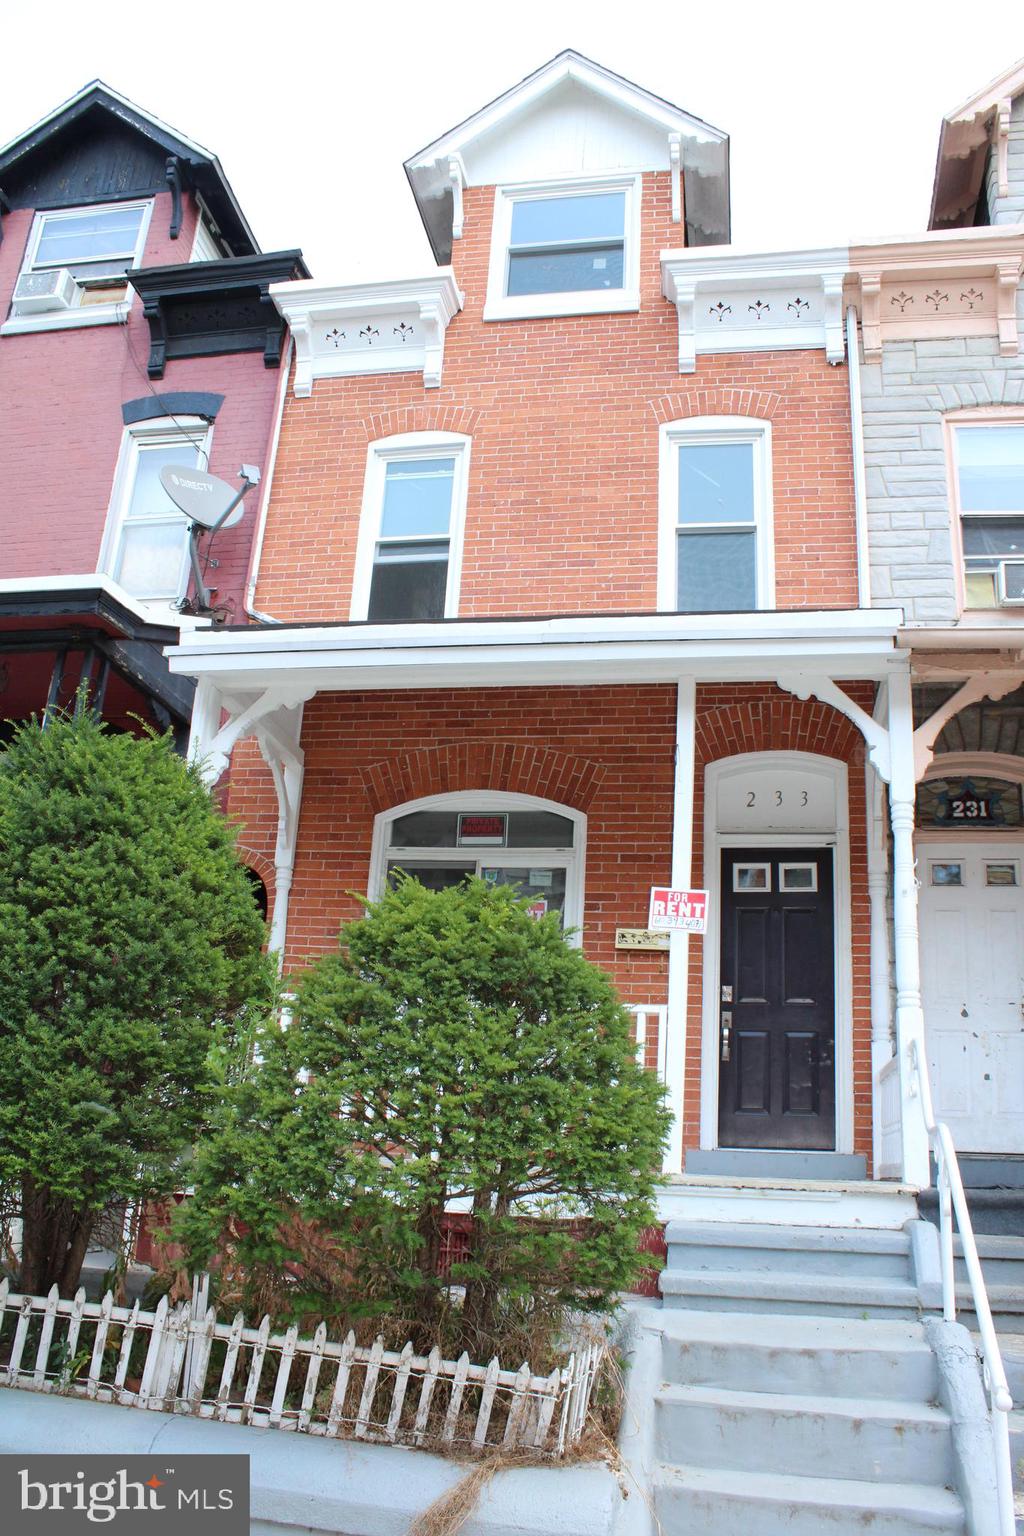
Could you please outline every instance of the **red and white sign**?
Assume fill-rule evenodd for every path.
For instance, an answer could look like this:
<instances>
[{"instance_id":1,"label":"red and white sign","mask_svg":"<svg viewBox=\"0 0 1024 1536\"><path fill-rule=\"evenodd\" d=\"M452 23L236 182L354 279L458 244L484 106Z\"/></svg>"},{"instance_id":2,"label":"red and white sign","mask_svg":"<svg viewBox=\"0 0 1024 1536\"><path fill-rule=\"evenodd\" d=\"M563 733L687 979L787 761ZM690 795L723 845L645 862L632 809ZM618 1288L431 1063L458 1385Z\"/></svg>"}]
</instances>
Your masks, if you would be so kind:
<instances>
[{"instance_id":1,"label":"red and white sign","mask_svg":"<svg viewBox=\"0 0 1024 1536\"><path fill-rule=\"evenodd\" d=\"M683 890L653 886L651 892L648 928L652 930L672 930L702 934L706 932L707 926L708 894L706 890Z\"/></svg>"}]
</instances>

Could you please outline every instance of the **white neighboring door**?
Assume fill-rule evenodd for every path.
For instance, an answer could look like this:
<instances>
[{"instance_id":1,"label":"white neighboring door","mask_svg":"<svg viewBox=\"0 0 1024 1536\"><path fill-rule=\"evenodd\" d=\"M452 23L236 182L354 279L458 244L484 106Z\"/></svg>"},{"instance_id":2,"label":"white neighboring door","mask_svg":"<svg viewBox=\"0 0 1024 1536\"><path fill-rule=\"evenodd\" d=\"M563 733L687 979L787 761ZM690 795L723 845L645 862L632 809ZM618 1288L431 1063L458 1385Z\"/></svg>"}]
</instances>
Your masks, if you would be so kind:
<instances>
[{"instance_id":1,"label":"white neighboring door","mask_svg":"<svg viewBox=\"0 0 1024 1536\"><path fill-rule=\"evenodd\" d=\"M928 1057L937 1117L948 1122L957 1150L991 1154L1024 1153L1024 888L1024 842L994 842L983 836L955 843L921 842L918 846L923 1001Z\"/></svg>"}]
</instances>

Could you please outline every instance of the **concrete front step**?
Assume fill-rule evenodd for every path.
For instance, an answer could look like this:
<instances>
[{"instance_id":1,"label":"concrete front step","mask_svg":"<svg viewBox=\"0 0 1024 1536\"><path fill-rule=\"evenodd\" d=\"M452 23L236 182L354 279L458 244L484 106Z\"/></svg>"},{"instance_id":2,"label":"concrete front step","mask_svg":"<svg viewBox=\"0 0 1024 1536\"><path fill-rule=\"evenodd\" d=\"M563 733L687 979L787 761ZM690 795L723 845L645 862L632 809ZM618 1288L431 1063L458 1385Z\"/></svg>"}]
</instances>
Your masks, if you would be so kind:
<instances>
[{"instance_id":1,"label":"concrete front step","mask_svg":"<svg viewBox=\"0 0 1024 1536\"><path fill-rule=\"evenodd\" d=\"M1024 1331L1024 1288L1014 1285L1002 1285L989 1283L986 1276L986 1290L994 1325L998 1333L1019 1334ZM968 1283L957 1283L955 1289L958 1320L971 1330L976 1330L977 1322L973 1309L973 1294Z\"/></svg>"},{"instance_id":2,"label":"concrete front step","mask_svg":"<svg viewBox=\"0 0 1024 1536\"><path fill-rule=\"evenodd\" d=\"M987 1287L991 1286L1018 1287L1021 1299L1021 1311L1024 1311L1024 1237L1006 1234L976 1234L976 1242ZM964 1261L962 1240L958 1234L954 1234L954 1248L957 1281L967 1283L967 1273Z\"/></svg>"},{"instance_id":3,"label":"concrete front step","mask_svg":"<svg viewBox=\"0 0 1024 1536\"><path fill-rule=\"evenodd\" d=\"M790 1474L711 1469L687 1465L663 1465L654 1475L654 1506L664 1536L822 1536L862 1536L867 1529L875 1536L930 1536L937 1532L964 1534L965 1522L961 1500L948 1489L918 1484L853 1480L839 1481L834 1477L795 1477Z\"/></svg>"},{"instance_id":4,"label":"concrete front step","mask_svg":"<svg viewBox=\"0 0 1024 1536\"><path fill-rule=\"evenodd\" d=\"M680 1271L757 1271L778 1267L814 1274L907 1280L909 1271L911 1241L904 1230L858 1230L759 1224L731 1226L718 1222L671 1221L666 1228L667 1268Z\"/></svg>"},{"instance_id":5,"label":"concrete front step","mask_svg":"<svg viewBox=\"0 0 1024 1536\"><path fill-rule=\"evenodd\" d=\"M732 1469L737 1472L787 1473L796 1478L808 1469L828 1468L840 1487L844 1481L883 1479L946 1486L954 1476L948 1413L938 1407L904 1400L868 1402L854 1397L804 1396L789 1393L733 1391L718 1387L677 1385L664 1388L657 1396L658 1455L668 1463L684 1448L687 1461L706 1469Z\"/></svg>"},{"instance_id":6,"label":"concrete front step","mask_svg":"<svg viewBox=\"0 0 1024 1536\"><path fill-rule=\"evenodd\" d=\"M823 1274L807 1276L803 1271L700 1272L689 1273L669 1267L659 1277L664 1307L766 1313L795 1313L868 1319L889 1318L915 1318L919 1316L918 1289L908 1281L860 1278L849 1281L841 1275Z\"/></svg>"},{"instance_id":7,"label":"concrete front step","mask_svg":"<svg viewBox=\"0 0 1024 1536\"><path fill-rule=\"evenodd\" d=\"M715 1386L730 1390L788 1392L801 1395L828 1394L840 1389L845 1396L872 1399L903 1399L927 1404L937 1397L939 1382L936 1361L918 1322L848 1320L844 1318L776 1315L767 1328L763 1314L671 1311L662 1315L662 1371L667 1384Z\"/></svg>"}]
</instances>

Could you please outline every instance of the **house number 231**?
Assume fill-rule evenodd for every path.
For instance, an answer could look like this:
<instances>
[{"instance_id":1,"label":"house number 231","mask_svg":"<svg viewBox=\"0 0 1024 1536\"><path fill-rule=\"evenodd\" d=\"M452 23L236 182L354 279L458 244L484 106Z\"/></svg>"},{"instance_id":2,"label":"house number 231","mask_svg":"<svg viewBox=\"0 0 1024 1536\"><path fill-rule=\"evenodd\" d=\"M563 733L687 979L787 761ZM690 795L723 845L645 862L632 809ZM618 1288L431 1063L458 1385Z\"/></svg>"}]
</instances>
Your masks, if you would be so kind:
<instances>
[{"instance_id":1,"label":"house number 231","mask_svg":"<svg viewBox=\"0 0 1024 1536\"><path fill-rule=\"evenodd\" d=\"M782 790L777 789L769 793L775 806L780 808L785 802L785 798ZM804 789L793 793L799 794L799 807L807 807L809 798L808 791ZM748 790L746 804L748 808L754 808L757 803L757 792Z\"/></svg>"}]
</instances>

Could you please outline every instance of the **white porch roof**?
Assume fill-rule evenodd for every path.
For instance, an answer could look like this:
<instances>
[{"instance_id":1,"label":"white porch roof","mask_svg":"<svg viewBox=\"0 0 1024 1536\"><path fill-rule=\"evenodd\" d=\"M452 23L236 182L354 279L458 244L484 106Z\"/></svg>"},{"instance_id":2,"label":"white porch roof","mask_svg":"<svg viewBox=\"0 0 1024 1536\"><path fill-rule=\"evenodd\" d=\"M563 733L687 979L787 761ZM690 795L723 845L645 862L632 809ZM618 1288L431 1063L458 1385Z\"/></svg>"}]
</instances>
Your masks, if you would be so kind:
<instances>
[{"instance_id":1,"label":"white porch roof","mask_svg":"<svg viewBox=\"0 0 1024 1536\"><path fill-rule=\"evenodd\" d=\"M904 614L898 608L717 614L666 614L508 619L471 619L397 626L356 623L269 626L203 632L167 649L170 671L206 680L220 692L246 693L280 686L310 694L325 691L477 686L590 685L676 681L685 676L704 682L773 681L781 671L820 673L835 679L884 679L907 666L907 654L898 644Z\"/></svg>"}]
</instances>

